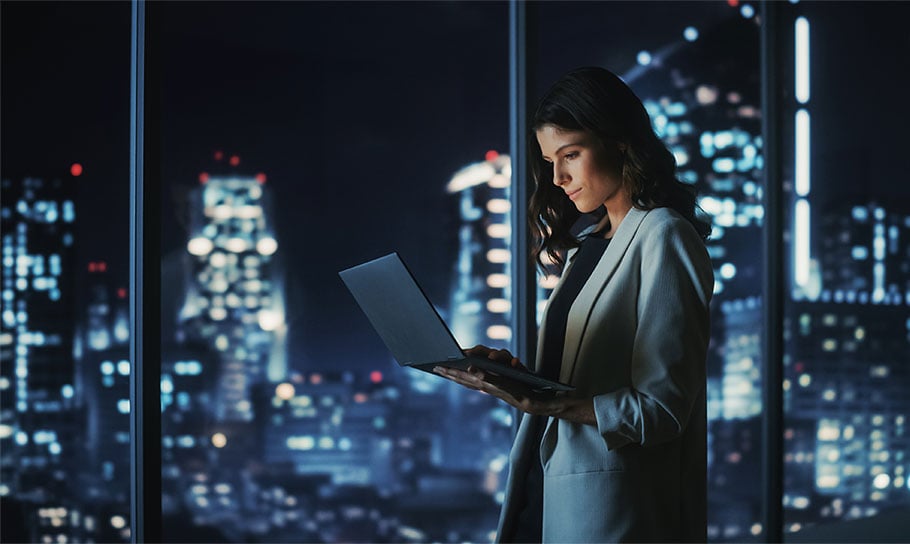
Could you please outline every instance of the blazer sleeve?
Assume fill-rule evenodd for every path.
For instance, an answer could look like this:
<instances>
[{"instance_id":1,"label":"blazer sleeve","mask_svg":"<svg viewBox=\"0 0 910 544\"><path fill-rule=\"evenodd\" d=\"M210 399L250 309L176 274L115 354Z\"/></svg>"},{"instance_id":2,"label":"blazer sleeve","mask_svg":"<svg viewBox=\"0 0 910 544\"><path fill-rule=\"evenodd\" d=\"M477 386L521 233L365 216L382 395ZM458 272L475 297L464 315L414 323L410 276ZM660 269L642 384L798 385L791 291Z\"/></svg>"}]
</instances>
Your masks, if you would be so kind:
<instances>
[{"instance_id":1,"label":"blazer sleeve","mask_svg":"<svg viewBox=\"0 0 910 544\"><path fill-rule=\"evenodd\" d=\"M609 450L631 443L647 446L666 442L682 434L685 430L696 399L706 386L706 355L710 332L708 306L713 288L713 270L703 242L685 220L666 223L648 233L643 241L640 269L641 280L637 303L637 326L632 349L630 386L594 397L594 409L598 428Z\"/></svg>"}]
</instances>

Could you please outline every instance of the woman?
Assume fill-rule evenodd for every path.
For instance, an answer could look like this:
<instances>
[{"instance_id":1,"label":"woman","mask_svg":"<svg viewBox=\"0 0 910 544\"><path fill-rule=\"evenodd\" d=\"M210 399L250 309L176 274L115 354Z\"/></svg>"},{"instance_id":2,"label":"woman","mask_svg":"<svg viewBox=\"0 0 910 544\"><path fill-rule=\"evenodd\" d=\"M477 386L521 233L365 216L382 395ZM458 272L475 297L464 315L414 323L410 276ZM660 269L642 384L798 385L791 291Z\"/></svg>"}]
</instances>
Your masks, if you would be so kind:
<instances>
[{"instance_id":1,"label":"woman","mask_svg":"<svg viewBox=\"0 0 910 544\"><path fill-rule=\"evenodd\" d=\"M703 243L711 228L696 216L695 191L675 178L675 159L654 133L642 103L617 76L601 68L581 68L562 77L543 97L534 116L530 151L536 189L529 205L537 263L553 262L564 270L548 303L539 333L535 371L577 387L568 395L541 395L474 368L464 371L439 368L436 372L462 385L494 395L524 412L511 454L509 478L497 538L505 542L705 541L706 465L705 365L709 334L708 306L713 286L712 266ZM468 352L517 366L522 364L507 351L478 346ZM580 219L593 217L596 224L573 236L572 229Z\"/></svg>"}]
</instances>

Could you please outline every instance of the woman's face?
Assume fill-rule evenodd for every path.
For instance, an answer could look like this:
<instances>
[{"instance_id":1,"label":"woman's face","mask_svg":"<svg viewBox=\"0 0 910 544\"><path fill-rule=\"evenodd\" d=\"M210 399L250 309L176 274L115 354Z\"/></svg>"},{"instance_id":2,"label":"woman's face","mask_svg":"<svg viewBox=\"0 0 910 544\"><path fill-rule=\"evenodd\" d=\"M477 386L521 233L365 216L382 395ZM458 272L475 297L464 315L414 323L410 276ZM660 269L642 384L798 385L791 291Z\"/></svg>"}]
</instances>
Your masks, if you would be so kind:
<instances>
[{"instance_id":1,"label":"woman's face","mask_svg":"<svg viewBox=\"0 0 910 544\"><path fill-rule=\"evenodd\" d=\"M603 144L592 134L586 131L566 130L553 125L545 125L535 132L544 160L553 166L553 183L562 189L581 213L589 213L594 211L600 206L606 206L611 200L621 196L624 190L622 180L622 155L618 146L612 142Z\"/></svg>"}]
</instances>

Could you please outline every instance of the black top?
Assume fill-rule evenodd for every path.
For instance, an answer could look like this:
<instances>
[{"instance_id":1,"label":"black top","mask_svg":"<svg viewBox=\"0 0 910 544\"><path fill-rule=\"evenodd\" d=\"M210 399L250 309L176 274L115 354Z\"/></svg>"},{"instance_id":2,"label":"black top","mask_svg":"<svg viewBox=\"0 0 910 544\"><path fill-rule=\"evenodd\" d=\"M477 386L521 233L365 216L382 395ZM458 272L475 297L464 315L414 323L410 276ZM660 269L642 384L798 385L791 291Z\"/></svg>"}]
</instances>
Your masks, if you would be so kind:
<instances>
[{"instance_id":1,"label":"black top","mask_svg":"<svg viewBox=\"0 0 910 544\"><path fill-rule=\"evenodd\" d=\"M603 255L610 241L598 233L593 233L582 241L581 246L573 257L574 263L568 271L563 284L550 301L547 314L540 369L536 369L537 373L550 379L558 380L560 372L566 334L568 313L572 305Z\"/></svg>"},{"instance_id":2,"label":"black top","mask_svg":"<svg viewBox=\"0 0 910 544\"><path fill-rule=\"evenodd\" d=\"M603 238L602 233L592 233L583 240L580 247L573 257L573 265L569 270L558 292L553 295L547 311L545 334L542 348L541 367L535 372L550 379L558 380L561 368L569 310L606 250L610 240ZM541 542L542 533L543 474L540 463L531 461L525 483L525 503L518 517L514 535L504 535L503 542ZM542 416L525 416L532 417L530 432L538 436L532 443L540 443L545 428L546 418Z\"/></svg>"}]
</instances>

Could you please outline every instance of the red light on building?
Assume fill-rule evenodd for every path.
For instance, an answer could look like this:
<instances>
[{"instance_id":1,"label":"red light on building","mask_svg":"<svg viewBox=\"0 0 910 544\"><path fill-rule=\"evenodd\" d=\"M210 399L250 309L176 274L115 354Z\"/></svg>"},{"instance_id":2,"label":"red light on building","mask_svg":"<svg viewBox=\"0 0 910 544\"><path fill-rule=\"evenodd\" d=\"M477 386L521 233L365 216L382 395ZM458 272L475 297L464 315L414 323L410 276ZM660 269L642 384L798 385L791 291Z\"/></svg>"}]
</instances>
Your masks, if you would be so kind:
<instances>
[{"instance_id":1,"label":"red light on building","mask_svg":"<svg viewBox=\"0 0 910 544\"><path fill-rule=\"evenodd\" d=\"M490 150L486 152L485 156L485 160L488 161L493 161L499 157L499 153L494 150Z\"/></svg>"},{"instance_id":2,"label":"red light on building","mask_svg":"<svg viewBox=\"0 0 910 544\"><path fill-rule=\"evenodd\" d=\"M72 176L76 177L80 176L83 172L83 168L81 164L79 163L73 163L70 168L70 172Z\"/></svg>"},{"instance_id":3,"label":"red light on building","mask_svg":"<svg viewBox=\"0 0 910 544\"><path fill-rule=\"evenodd\" d=\"M322 381L322 376L319 374L312 374L310 377L310 383L314 385L319 385Z\"/></svg>"},{"instance_id":4,"label":"red light on building","mask_svg":"<svg viewBox=\"0 0 910 544\"><path fill-rule=\"evenodd\" d=\"M94 262L89 262L88 265L88 271L91 272L95 272L96 270L96 263Z\"/></svg>"},{"instance_id":5,"label":"red light on building","mask_svg":"<svg viewBox=\"0 0 910 544\"><path fill-rule=\"evenodd\" d=\"M223 152L219 150L220 151L215 151L214 155L214 159L217 161L219 161L223 160L224 156L224 154Z\"/></svg>"},{"instance_id":6,"label":"red light on building","mask_svg":"<svg viewBox=\"0 0 910 544\"><path fill-rule=\"evenodd\" d=\"M367 401L368 399L367 395L363 393L356 393L354 396L354 401L357 403L363 403Z\"/></svg>"},{"instance_id":7,"label":"red light on building","mask_svg":"<svg viewBox=\"0 0 910 544\"><path fill-rule=\"evenodd\" d=\"M103 272L105 272L107 267L106 266L106 262L102 262L104 261L98 263L98 271Z\"/></svg>"},{"instance_id":8,"label":"red light on building","mask_svg":"<svg viewBox=\"0 0 910 544\"><path fill-rule=\"evenodd\" d=\"M795 372L800 373L804 372L804 363L802 362L798 362L794 365L795 369Z\"/></svg>"},{"instance_id":9,"label":"red light on building","mask_svg":"<svg viewBox=\"0 0 910 544\"><path fill-rule=\"evenodd\" d=\"M370 381L374 383L379 383L382 381L383 377L382 373L379 371L372 371L370 374Z\"/></svg>"},{"instance_id":10,"label":"red light on building","mask_svg":"<svg viewBox=\"0 0 910 544\"><path fill-rule=\"evenodd\" d=\"M264 184L266 182L267 178L265 174L263 173L258 173L255 177L256 181L260 184Z\"/></svg>"},{"instance_id":11,"label":"red light on building","mask_svg":"<svg viewBox=\"0 0 910 544\"><path fill-rule=\"evenodd\" d=\"M117 297L120 299L125 299L127 296L127 289L122 287L117 289Z\"/></svg>"},{"instance_id":12,"label":"red light on building","mask_svg":"<svg viewBox=\"0 0 910 544\"><path fill-rule=\"evenodd\" d=\"M230 157L229 162L230 165L235 167L239 165L240 161L240 160L239 156L235 155L234 155Z\"/></svg>"},{"instance_id":13,"label":"red light on building","mask_svg":"<svg viewBox=\"0 0 910 544\"><path fill-rule=\"evenodd\" d=\"M102 261L94 262L88 262L88 272L105 272L107 267L106 262Z\"/></svg>"},{"instance_id":14,"label":"red light on building","mask_svg":"<svg viewBox=\"0 0 910 544\"><path fill-rule=\"evenodd\" d=\"M739 0L727 0L728 5L732 7L737 7L739 4Z\"/></svg>"},{"instance_id":15,"label":"red light on building","mask_svg":"<svg viewBox=\"0 0 910 544\"><path fill-rule=\"evenodd\" d=\"M200 184L204 184L208 182L209 177L208 173L204 172L203 172L199 174L199 180Z\"/></svg>"}]
</instances>

